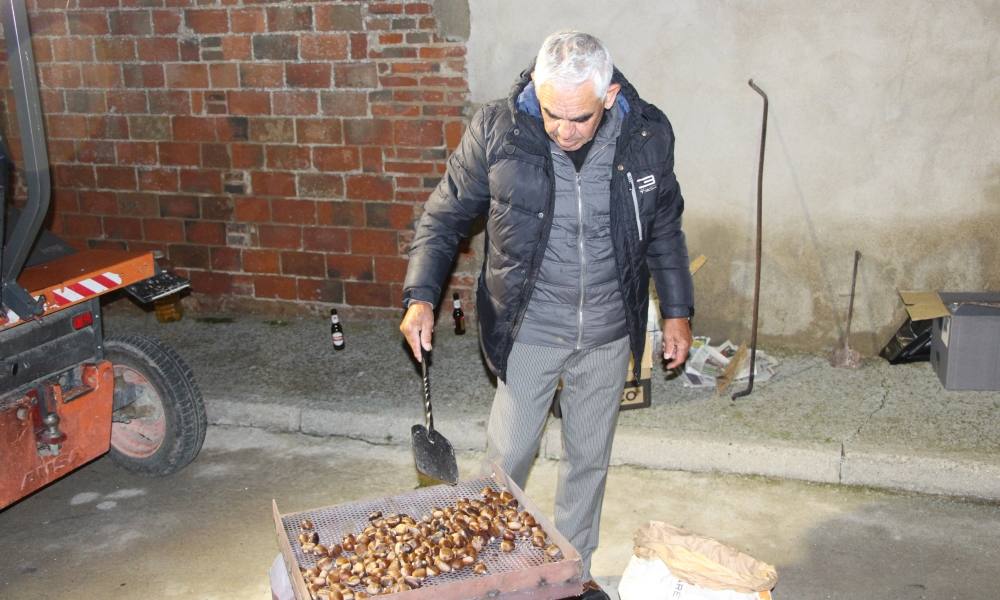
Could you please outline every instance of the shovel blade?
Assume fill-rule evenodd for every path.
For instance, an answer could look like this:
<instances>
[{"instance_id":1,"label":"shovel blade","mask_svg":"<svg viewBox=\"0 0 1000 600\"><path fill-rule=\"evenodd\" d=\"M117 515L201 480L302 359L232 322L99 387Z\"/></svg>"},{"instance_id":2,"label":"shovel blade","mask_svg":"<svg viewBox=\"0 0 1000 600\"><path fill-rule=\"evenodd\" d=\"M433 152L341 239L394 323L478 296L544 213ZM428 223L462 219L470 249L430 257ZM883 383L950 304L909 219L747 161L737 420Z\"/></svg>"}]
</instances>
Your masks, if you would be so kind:
<instances>
[{"instance_id":1,"label":"shovel blade","mask_svg":"<svg viewBox=\"0 0 1000 600\"><path fill-rule=\"evenodd\" d=\"M458 470L454 450L449 441L436 430L428 430L424 425L416 424L411 429L411 435L416 467L418 471L426 476L446 483L455 484L458 480Z\"/></svg>"}]
</instances>

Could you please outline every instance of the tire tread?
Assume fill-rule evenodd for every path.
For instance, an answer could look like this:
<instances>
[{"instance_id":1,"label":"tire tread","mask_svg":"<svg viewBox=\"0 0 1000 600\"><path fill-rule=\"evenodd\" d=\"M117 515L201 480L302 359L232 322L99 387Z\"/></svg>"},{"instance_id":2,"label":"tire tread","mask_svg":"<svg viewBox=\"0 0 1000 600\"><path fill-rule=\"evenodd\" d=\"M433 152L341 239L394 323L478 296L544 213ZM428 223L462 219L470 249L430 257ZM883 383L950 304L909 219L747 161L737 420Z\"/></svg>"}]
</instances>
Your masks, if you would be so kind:
<instances>
[{"instance_id":1,"label":"tire tread","mask_svg":"<svg viewBox=\"0 0 1000 600\"><path fill-rule=\"evenodd\" d=\"M176 472L194 460L203 444L207 428L207 417L201 392L195 380L193 370L172 348L153 338L141 334L111 336L105 339L105 350L109 360L115 365L114 355L122 353L152 371L156 375L154 385L161 383L167 388L159 391L164 402L170 401L177 420L177 434L173 440L164 440L165 446L149 458L141 460L121 454L112 447L110 455L116 464L136 473L153 476L162 476ZM171 410L165 404L164 411Z\"/></svg>"}]
</instances>

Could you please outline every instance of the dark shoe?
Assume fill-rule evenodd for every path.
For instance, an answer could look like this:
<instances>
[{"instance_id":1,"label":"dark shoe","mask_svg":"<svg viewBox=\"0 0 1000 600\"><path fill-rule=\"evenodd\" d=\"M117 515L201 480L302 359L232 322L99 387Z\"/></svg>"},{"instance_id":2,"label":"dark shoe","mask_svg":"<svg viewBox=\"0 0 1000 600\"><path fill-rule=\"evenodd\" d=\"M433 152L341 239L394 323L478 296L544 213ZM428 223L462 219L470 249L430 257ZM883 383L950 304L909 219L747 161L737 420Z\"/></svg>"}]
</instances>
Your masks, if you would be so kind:
<instances>
[{"instance_id":1,"label":"dark shoe","mask_svg":"<svg viewBox=\"0 0 1000 600\"><path fill-rule=\"evenodd\" d=\"M561 600L610 600L610 598L594 580L590 580L583 584L583 594L576 596L568 597Z\"/></svg>"},{"instance_id":2,"label":"dark shoe","mask_svg":"<svg viewBox=\"0 0 1000 600\"><path fill-rule=\"evenodd\" d=\"M581 600L610 600L610 598L594 580L590 580L584 584L584 593L578 597Z\"/></svg>"}]
</instances>

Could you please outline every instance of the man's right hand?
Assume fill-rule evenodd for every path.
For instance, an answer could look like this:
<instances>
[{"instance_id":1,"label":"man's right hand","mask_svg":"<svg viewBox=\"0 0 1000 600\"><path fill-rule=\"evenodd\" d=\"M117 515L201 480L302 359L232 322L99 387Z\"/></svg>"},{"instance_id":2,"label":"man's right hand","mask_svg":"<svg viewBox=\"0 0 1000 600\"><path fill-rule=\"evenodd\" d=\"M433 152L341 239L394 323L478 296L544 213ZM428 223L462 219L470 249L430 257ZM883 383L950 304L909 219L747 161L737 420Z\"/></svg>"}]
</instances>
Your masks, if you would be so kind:
<instances>
[{"instance_id":1,"label":"man's right hand","mask_svg":"<svg viewBox=\"0 0 1000 600\"><path fill-rule=\"evenodd\" d=\"M409 345L414 356L418 362L422 362L422 351L431 351L434 322L433 306L429 303L421 301L412 301L406 311L400 326L400 330Z\"/></svg>"}]
</instances>

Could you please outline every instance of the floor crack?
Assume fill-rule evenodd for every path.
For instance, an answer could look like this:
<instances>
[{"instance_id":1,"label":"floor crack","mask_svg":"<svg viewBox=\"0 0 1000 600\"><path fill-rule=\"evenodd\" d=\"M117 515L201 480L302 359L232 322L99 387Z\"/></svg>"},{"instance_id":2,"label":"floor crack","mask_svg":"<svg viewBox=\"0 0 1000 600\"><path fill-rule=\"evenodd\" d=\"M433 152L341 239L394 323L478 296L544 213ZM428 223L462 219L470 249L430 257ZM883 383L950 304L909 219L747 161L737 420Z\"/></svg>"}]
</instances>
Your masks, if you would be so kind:
<instances>
[{"instance_id":1,"label":"floor crack","mask_svg":"<svg viewBox=\"0 0 1000 600\"><path fill-rule=\"evenodd\" d=\"M878 406L869 412L855 430L840 443L840 466L838 478L842 483L843 479L843 465L846 460L846 447L851 441L859 436L861 432L870 422L874 416L885 408L890 391L887 378L883 376L880 381L881 395Z\"/></svg>"},{"instance_id":2,"label":"floor crack","mask_svg":"<svg viewBox=\"0 0 1000 600\"><path fill-rule=\"evenodd\" d=\"M361 434L333 433L323 433L307 431L301 429L277 429L265 427L258 425L253 425L230 423L210 423L211 426L221 428L245 428L256 429L270 433L277 434L288 434L301 435L312 438L341 438L361 442L371 446L385 447L398 446L404 446L408 442L403 438L398 438L394 437L377 440L371 438L365 437Z\"/></svg>"},{"instance_id":3,"label":"floor crack","mask_svg":"<svg viewBox=\"0 0 1000 600\"><path fill-rule=\"evenodd\" d=\"M878 406L870 412L856 430L845 442L848 442L859 435L861 431L872 419L876 414L884 409L886 405L890 391L887 380L884 376L880 381L880 386L882 393Z\"/></svg>"},{"instance_id":4,"label":"floor crack","mask_svg":"<svg viewBox=\"0 0 1000 600\"><path fill-rule=\"evenodd\" d=\"M303 435L316 438L343 438L364 443L371 446L381 447L398 446L406 445L404 441L393 438L382 440L382 441L364 437L361 435L356 435L341 433L335 433L325 434L321 433L299 432Z\"/></svg>"}]
</instances>

